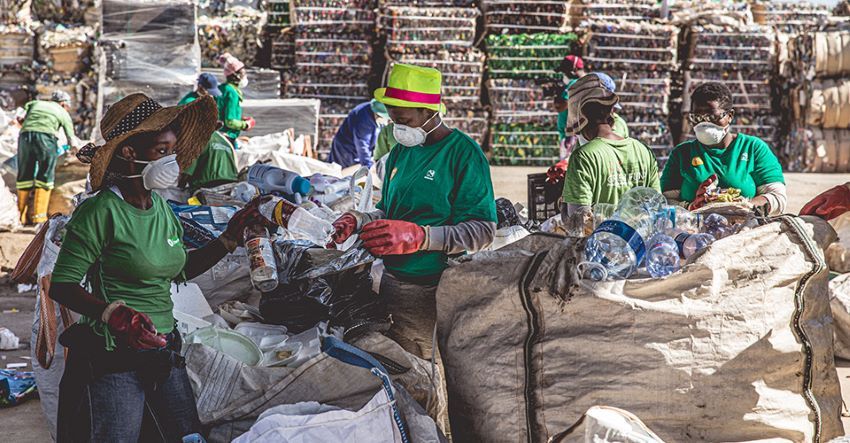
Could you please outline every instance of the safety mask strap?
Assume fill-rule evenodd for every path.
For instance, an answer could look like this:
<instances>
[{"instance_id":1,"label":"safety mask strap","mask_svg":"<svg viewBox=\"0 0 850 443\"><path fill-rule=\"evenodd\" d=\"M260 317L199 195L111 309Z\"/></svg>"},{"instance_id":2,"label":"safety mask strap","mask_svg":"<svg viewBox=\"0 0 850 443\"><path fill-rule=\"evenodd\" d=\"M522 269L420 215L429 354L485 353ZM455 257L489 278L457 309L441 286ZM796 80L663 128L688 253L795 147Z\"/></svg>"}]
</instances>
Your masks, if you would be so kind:
<instances>
[{"instance_id":1,"label":"safety mask strap","mask_svg":"<svg viewBox=\"0 0 850 443\"><path fill-rule=\"evenodd\" d=\"M147 165L153 162L154 161L144 161L129 159L121 155L117 154L116 153L116 157L124 161L129 163L133 163ZM143 174L137 174L135 175L127 175L123 177L127 179L141 178Z\"/></svg>"}]
</instances>

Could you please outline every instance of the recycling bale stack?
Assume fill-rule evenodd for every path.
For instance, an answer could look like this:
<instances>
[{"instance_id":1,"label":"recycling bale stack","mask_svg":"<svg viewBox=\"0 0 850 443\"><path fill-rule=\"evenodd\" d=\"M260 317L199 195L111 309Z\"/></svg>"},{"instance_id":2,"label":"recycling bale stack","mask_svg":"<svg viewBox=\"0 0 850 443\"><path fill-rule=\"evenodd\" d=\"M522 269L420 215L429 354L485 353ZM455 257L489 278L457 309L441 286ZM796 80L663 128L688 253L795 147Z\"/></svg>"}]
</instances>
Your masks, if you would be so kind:
<instances>
[{"instance_id":1,"label":"recycling bale stack","mask_svg":"<svg viewBox=\"0 0 850 443\"><path fill-rule=\"evenodd\" d=\"M800 0L795 0L790 2L760 1L751 5L753 16L755 23L774 27L778 32L794 34L806 30L812 30L826 23L831 13L830 9L826 4Z\"/></svg>"},{"instance_id":2,"label":"recycling bale stack","mask_svg":"<svg viewBox=\"0 0 850 443\"><path fill-rule=\"evenodd\" d=\"M252 67L246 67L246 72L249 79L249 84L245 87L240 89L245 100L268 99L275 99L280 98L281 74L278 70ZM204 71L214 74L220 81L224 81L223 69L219 68L204 69Z\"/></svg>"},{"instance_id":3,"label":"recycling bale stack","mask_svg":"<svg viewBox=\"0 0 850 443\"><path fill-rule=\"evenodd\" d=\"M689 28L689 53L684 72L685 82L683 101L683 109L690 109L690 95L699 84L710 81L723 83L732 91L735 110L735 118L732 125L734 131L760 137L772 147L778 147L782 135L779 131L781 118L773 99L774 77L777 70L776 35L771 27L759 25L722 26L714 25L696 25ZM682 130L683 134L691 134L690 124L684 120Z\"/></svg>"},{"instance_id":4,"label":"recycling bale stack","mask_svg":"<svg viewBox=\"0 0 850 443\"><path fill-rule=\"evenodd\" d=\"M662 2L655 0L632 0L628 1L618 0L573 0L570 4L570 14L574 26L578 26L580 22L586 21L609 22L625 21L644 22L666 18L666 12L662 7Z\"/></svg>"},{"instance_id":5,"label":"recycling bale stack","mask_svg":"<svg viewBox=\"0 0 850 443\"><path fill-rule=\"evenodd\" d=\"M200 50L197 39L195 4L194 0L147 0L143 3L132 0L102 0L102 34L98 44L102 50L101 82L104 103L113 103L130 93L140 91L163 104L174 104L187 92L193 89L200 69Z\"/></svg>"},{"instance_id":6,"label":"recycling bale stack","mask_svg":"<svg viewBox=\"0 0 850 443\"><path fill-rule=\"evenodd\" d=\"M792 43L791 56L798 69L793 74L799 84L790 94L794 125L787 139L782 152L782 158L788 171L817 172L850 172L850 103L850 30L837 28L821 31L801 33Z\"/></svg>"},{"instance_id":7,"label":"recycling bale stack","mask_svg":"<svg viewBox=\"0 0 850 443\"><path fill-rule=\"evenodd\" d=\"M620 21L615 23L605 22L589 22L585 54L585 60L590 71L601 71L611 76L615 81L622 108L618 112L628 124L631 137L640 140L650 148L661 162L665 161L673 147L673 140L670 129L670 102L673 74L678 68L678 28L668 25Z\"/></svg>"},{"instance_id":8,"label":"recycling bale stack","mask_svg":"<svg viewBox=\"0 0 850 443\"><path fill-rule=\"evenodd\" d=\"M20 24L0 24L0 106L9 109L22 105L30 97L34 77L34 73L31 66L33 61L35 48L35 34L29 26Z\"/></svg>"},{"instance_id":9,"label":"recycling bale stack","mask_svg":"<svg viewBox=\"0 0 850 443\"><path fill-rule=\"evenodd\" d=\"M568 31L570 27L570 7L567 1L509 0L482 0L481 7L483 12L486 31L489 34L518 33L556 33Z\"/></svg>"},{"instance_id":10,"label":"recycling bale stack","mask_svg":"<svg viewBox=\"0 0 850 443\"><path fill-rule=\"evenodd\" d=\"M553 109L554 96L561 93L563 86L561 74L554 72L565 55L578 52L578 36L573 33L548 33L520 34L491 34L486 37L488 77L487 88L491 106L490 146L492 163L498 165L548 166L560 159L560 139L557 129L557 114Z\"/></svg>"},{"instance_id":11,"label":"recycling bale stack","mask_svg":"<svg viewBox=\"0 0 850 443\"><path fill-rule=\"evenodd\" d=\"M349 112L358 104L369 99L371 90L370 85L376 17L374 0L292 0L290 6L295 21L294 50L294 71L285 79L285 97L321 99L318 151L320 159L326 159L335 133Z\"/></svg>"},{"instance_id":12,"label":"recycling bale stack","mask_svg":"<svg viewBox=\"0 0 850 443\"><path fill-rule=\"evenodd\" d=\"M290 71L294 68L295 35L291 25L291 21L290 0L267 0L265 4L267 17L266 24L264 28L264 40L269 47L270 55L270 67L280 71Z\"/></svg>"},{"instance_id":13,"label":"recycling bale stack","mask_svg":"<svg viewBox=\"0 0 850 443\"><path fill-rule=\"evenodd\" d=\"M442 86L441 97L448 110L443 120L449 125L465 132L482 145L486 145L486 135L488 115L481 102L485 55L474 47L477 20L481 12L468 1L439 2L426 0L407 2L389 0L383 2L379 21L380 29L386 36L386 65L384 81L395 63L404 63L435 68L442 72Z\"/></svg>"},{"instance_id":14,"label":"recycling bale stack","mask_svg":"<svg viewBox=\"0 0 850 443\"><path fill-rule=\"evenodd\" d=\"M49 99L53 91L62 90L70 94L72 110L70 113L74 122L76 136L86 140L92 135L96 122L98 87L97 65L93 62L93 49L96 37L95 28L88 26L68 26L52 25L40 33L38 40L38 59L34 66L36 75L35 89L40 99Z\"/></svg>"},{"instance_id":15,"label":"recycling bale stack","mask_svg":"<svg viewBox=\"0 0 850 443\"><path fill-rule=\"evenodd\" d=\"M220 15L199 15L197 22L199 43L201 50L202 67L218 67L218 56L227 51L248 66L256 65L258 52L262 44L261 38L263 29L267 18L267 14L256 9L242 6L233 6L228 8Z\"/></svg>"}]
</instances>

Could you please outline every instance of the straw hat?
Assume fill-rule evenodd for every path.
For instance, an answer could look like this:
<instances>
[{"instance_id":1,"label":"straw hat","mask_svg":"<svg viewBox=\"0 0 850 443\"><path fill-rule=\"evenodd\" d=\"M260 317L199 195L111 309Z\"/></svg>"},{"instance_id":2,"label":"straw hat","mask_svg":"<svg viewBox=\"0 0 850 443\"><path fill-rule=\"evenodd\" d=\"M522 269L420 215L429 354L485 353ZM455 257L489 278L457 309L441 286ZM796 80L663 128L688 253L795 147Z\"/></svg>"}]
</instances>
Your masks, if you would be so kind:
<instances>
[{"instance_id":1,"label":"straw hat","mask_svg":"<svg viewBox=\"0 0 850 443\"><path fill-rule=\"evenodd\" d=\"M183 106L163 107L154 100L141 93L135 93L125 97L111 106L102 118L100 126L101 133L106 143L100 146L90 143L80 149L77 155L81 162L90 164L90 175L92 190L98 190L102 186L105 173L116 149L131 137L143 133L158 132L177 121L180 127L177 137L177 161L182 171L195 161L209 141L212 134L216 127L217 114L215 100L211 97L205 96Z\"/></svg>"},{"instance_id":2,"label":"straw hat","mask_svg":"<svg viewBox=\"0 0 850 443\"><path fill-rule=\"evenodd\" d=\"M584 105L588 103L598 103L604 105L615 105L619 102L619 98L616 93L608 89L600 77L595 74L589 74L582 77L570 86L568 93L568 117L565 129L566 133L573 135L579 133L588 123L588 119L583 113Z\"/></svg>"},{"instance_id":3,"label":"straw hat","mask_svg":"<svg viewBox=\"0 0 850 443\"><path fill-rule=\"evenodd\" d=\"M375 100L386 105L398 107L413 108L424 108L445 113L445 108L441 100L441 73L437 69L405 64L397 63L392 66L389 76L387 87L376 89L374 93Z\"/></svg>"}]
</instances>

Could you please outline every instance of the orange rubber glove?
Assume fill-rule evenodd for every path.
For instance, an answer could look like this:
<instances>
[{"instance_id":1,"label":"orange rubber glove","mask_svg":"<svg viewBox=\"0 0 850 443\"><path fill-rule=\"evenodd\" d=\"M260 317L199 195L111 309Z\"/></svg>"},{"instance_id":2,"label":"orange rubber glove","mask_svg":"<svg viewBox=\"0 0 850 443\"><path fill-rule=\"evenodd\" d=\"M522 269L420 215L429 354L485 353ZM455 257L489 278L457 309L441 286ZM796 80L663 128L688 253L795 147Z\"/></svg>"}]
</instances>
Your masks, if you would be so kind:
<instances>
[{"instance_id":1,"label":"orange rubber glove","mask_svg":"<svg viewBox=\"0 0 850 443\"><path fill-rule=\"evenodd\" d=\"M813 215L828 220L835 218L850 210L850 189L845 185L839 185L828 190L817 196L805 205L799 215Z\"/></svg>"},{"instance_id":2,"label":"orange rubber glove","mask_svg":"<svg viewBox=\"0 0 850 443\"><path fill-rule=\"evenodd\" d=\"M254 128L256 124L256 122L253 117L245 117L247 118L243 118L247 125L246 130L250 130Z\"/></svg>"},{"instance_id":3,"label":"orange rubber glove","mask_svg":"<svg viewBox=\"0 0 850 443\"><path fill-rule=\"evenodd\" d=\"M364 246L371 253L376 256L413 254L419 250L425 240L425 229L414 223L398 220L377 220L366 225L361 229L360 238L364 242Z\"/></svg>"},{"instance_id":4,"label":"orange rubber glove","mask_svg":"<svg viewBox=\"0 0 850 443\"><path fill-rule=\"evenodd\" d=\"M345 213L333 222L334 232L332 236L333 242L326 247L330 248L333 247L333 243L339 244L343 243L354 234L357 226L357 219L352 213Z\"/></svg>"}]
</instances>

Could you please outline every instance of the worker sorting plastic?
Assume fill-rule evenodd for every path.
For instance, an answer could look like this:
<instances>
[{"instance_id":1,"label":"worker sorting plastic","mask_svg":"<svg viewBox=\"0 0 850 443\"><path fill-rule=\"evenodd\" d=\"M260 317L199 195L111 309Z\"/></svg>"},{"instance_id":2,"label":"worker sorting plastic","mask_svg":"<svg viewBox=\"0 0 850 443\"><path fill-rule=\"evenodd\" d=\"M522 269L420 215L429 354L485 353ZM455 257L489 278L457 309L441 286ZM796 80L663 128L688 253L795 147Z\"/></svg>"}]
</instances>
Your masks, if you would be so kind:
<instances>
[{"instance_id":1,"label":"worker sorting plastic","mask_svg":"<svg viewBox=\"0 0 850 443\"><path fill-rule=\"evenodd\" d=\"M388 122L389 118L386 107L375 99L359 104L352 110L344 120L333 139L329 156L329 161L340 165L344 168L356 165L371 167L374 162L373 155L381 130Z\"/></svg>"},{"instance_id":2,"label":"worker sorting plastic","mask_svg":"<svg viewBox=\"0 0 850 443\"><path fill-rule=\"evenodd\" d=\"M218 99L222 94L219 88L219 83L216 77L210 73L203 73L197 78L196 89L186 94L178 103L178 105L182 105L187 104L201 97L208 95Z\"/></svg>"},{"instance_id":3,"label":"worker sorting plastic","mask_svg":"<svg viewBox=\"0 0 850 443\"><path fill-rule=\"evenodd\" d=\"M62 150L58 145L56 134L61 127L69 145L76 139L70 114L71 98L66 92L58 90L53 92L50 101L42 100L34 100L24 106L26 113L18 139L17 168L16 186L21 223L25 225L42 223L46 221L50 197L54 184L56 162ZM29 203L30 195L34 191L32 209Z\"/></svg>"},{"instance_id":4,"label":"worker sorting plastic","mask_svg":"<svg viewBox=\"0 0 850 443\"><path fill-rule=\"evenodd\" d=\"M385 271L381 280L379 293L385 300L394 321L388 335L410 352L424 359L431 359L433 334L436 316L435 297L438 283L450 256L481 250L493 241L497 218L488 162L477 142L459 130L446 127L441 116L441 73L435 69L396 63L390 73L387 87L375 90L375 99L385 104L394 125L394 134L397 144L388 155L381 199L376 211L368 213L347 212L334 223L334 241L340 245L356 232L370 253L384 258Z\"/></svg>"},{"instance_id":5,"label":"worker sorting plastic","mask_svg":"<svg viewBox=\"0 0 850 443\"><path fill-rule=\"evenodd\" d=\"M560 139L560 159L564 159L568 157L573 150L577 147L577 137L566 133L566 127L568 115L568 108L569 88L580 78L586 75L584 62L579 56L573 55L566 55L555 72L562 74L563 84L563 89L561 93L556 95L554 99L554 107L556 112L558 112L557 126Z\"/></svg>"},{"instance_id":6,"label":"worker sorting plastic","mask_svg":"<svg viewBox=\"0 0 850 443\"><path fill-rule=\"evenodd\" d=\"M224 53L218 58L227 81L219 87L222 95L217 99L218 111L218 119L224 124L220 131L228 138L235 149L238 149L237 139L242 131L253 129L256 123L252 117L244 117L242 109L243 95L242 89L248 86L248 78L244 63L240 61L229 53Z\"/></svg>"},{"instance_id":7,"label":"worker sorting plastic","mask_svg":"<svg viewBox=\"0 0 850 443\"><path fill-rule=\"evenodd\" d=\"M662 189L668 200L679 201L684 206L694 210L709 202L708 189L714 185L722 189L734 188L740 191L740 196L749 200L755 207L765 207L768 214L781 214L784 210L787 202L785 182L780 163L766 142L755 136L733 132L731 128L735 115L732 92L723 83L709 82L698 86L690 96L691 103L687 118L693 127L696 138L678 145L671 154L665 166L661 179Z\"/></svg>"},{"instance_id":8,"label":"worker sorting plastic","mask_svg":"<svg viewBox=\"0 0 850 443\"><path fill-rule=\"evenodd\" d=\"M569 88L567 133L581 136L588 141L574 151L570 157L564 180L562 219L570 234L580 236L589 235L588 228L592 228L592 207L599 203L617 204L624 193L635 187L644 186L660 190L658 164L652 151L638 140L620 135L615 130L614 106L619 102L619 98L603 81L598 74L588 74L577 81Z\"/></svg>"},{"instance_id":9,"label":"worker sorting plastic","mask_svg":"<svg viewBox=\"0 0 850 443\"><path fill-rule=\"evenodd\" d=\"M203 273L240 244L245 227L269 223L258 213L259 200L250 203L230 220L225 231L217 239L200 248L187 253L182 240L183 228L165 200L150 190L175 186L180 170L198 157L216 126L216 106L212 97L203 97L187 105L166 108L144 95L136 92L109 107L101 122L104 145L88 144L79 150L79 160L90 164L91 187L99 192L80 203L66 227L67 231L53 273L49 297L81 315L80 320L64 332L59 341L70 350L60 388L58 434L70 441L138 442L144 415L151 413L161 435L147 437L160 441L181 441L184 436L201 432L195 401L186 371L182 364L180 335L175 329L170 291L172 281L185 281Z\"/></svg>"}]
</instances>

